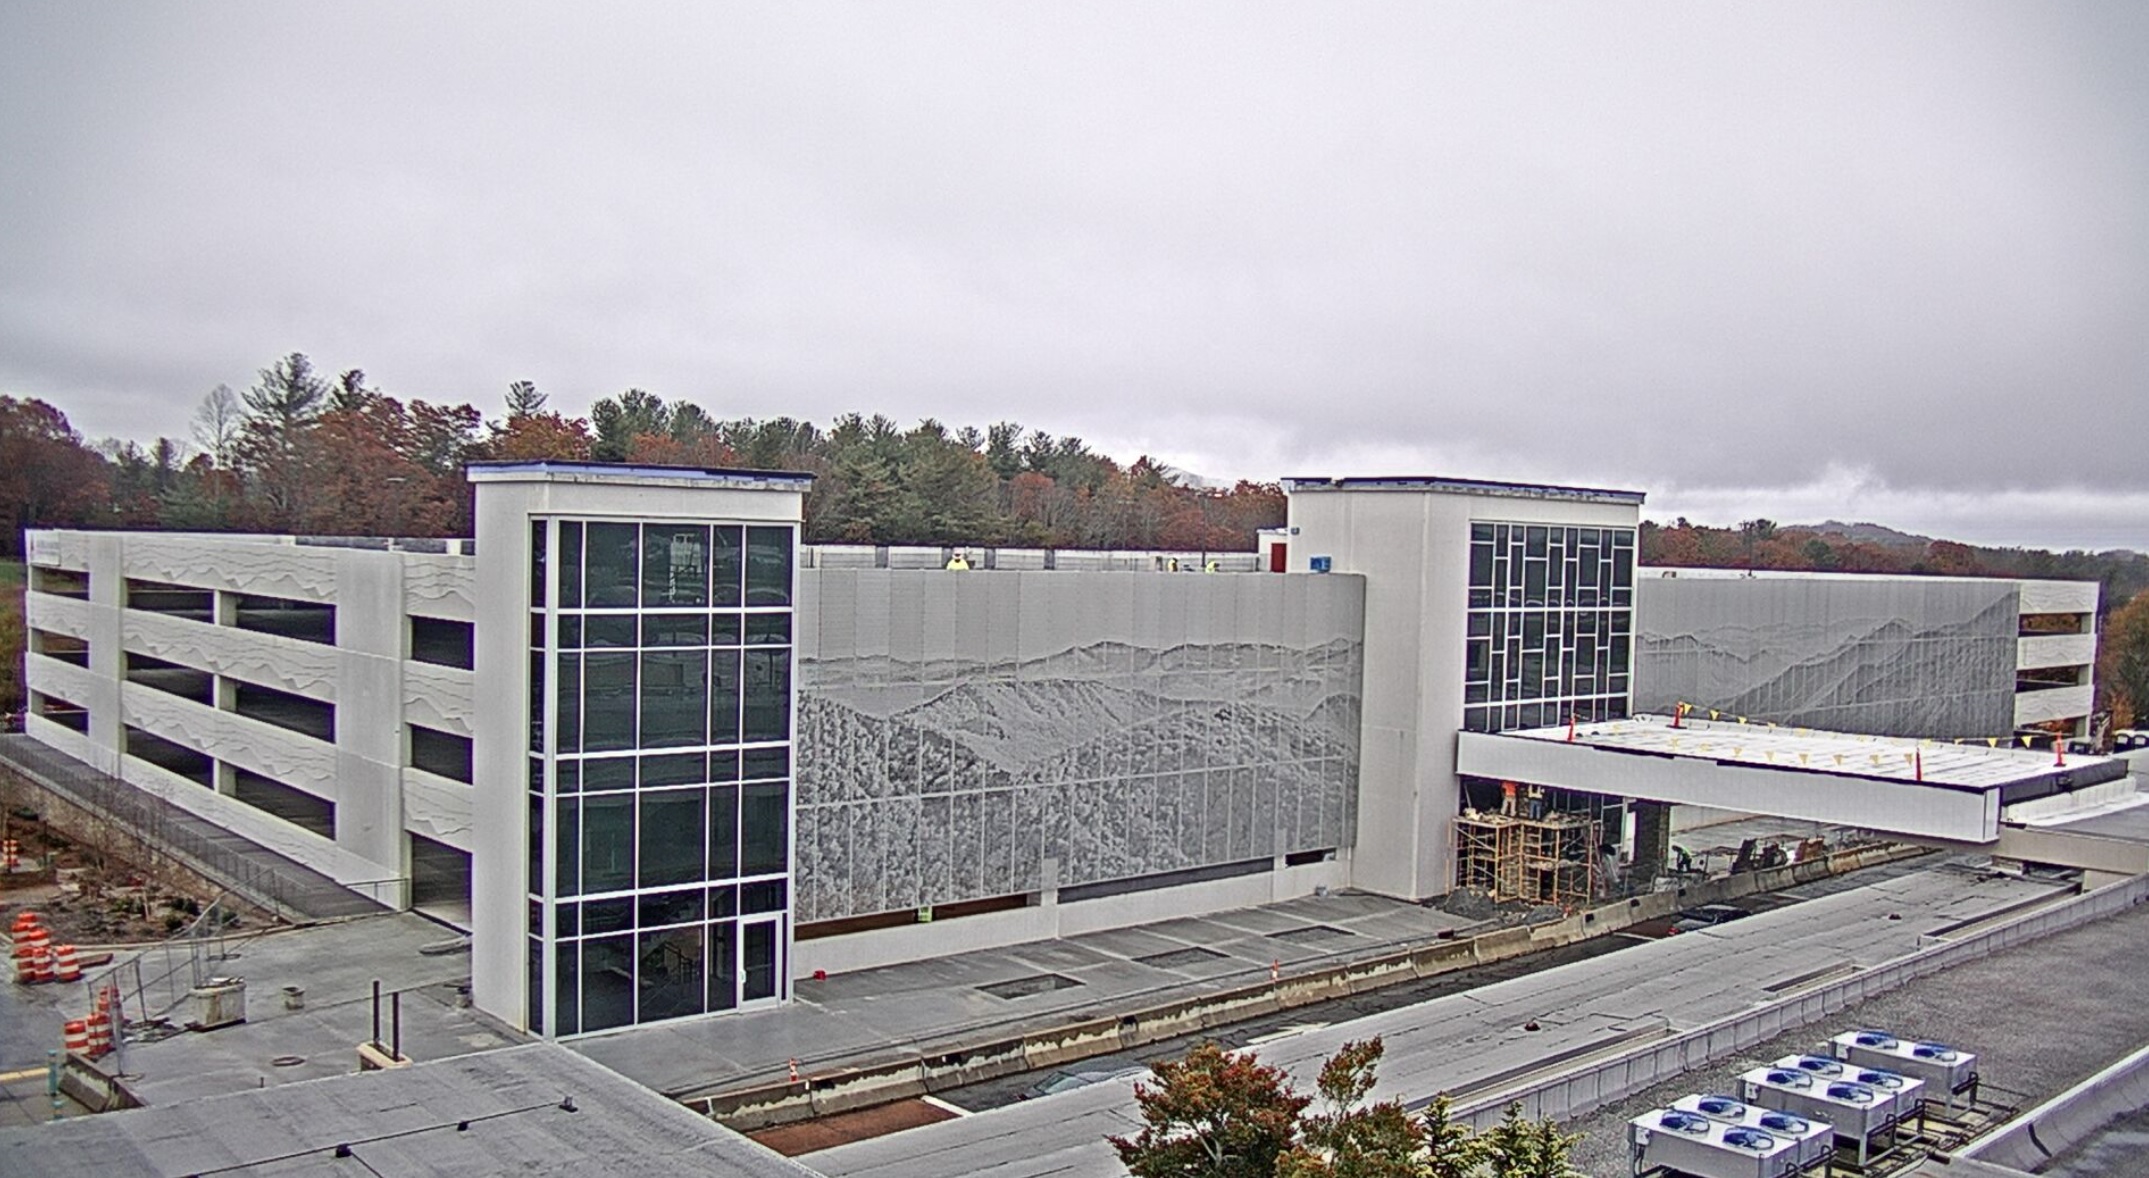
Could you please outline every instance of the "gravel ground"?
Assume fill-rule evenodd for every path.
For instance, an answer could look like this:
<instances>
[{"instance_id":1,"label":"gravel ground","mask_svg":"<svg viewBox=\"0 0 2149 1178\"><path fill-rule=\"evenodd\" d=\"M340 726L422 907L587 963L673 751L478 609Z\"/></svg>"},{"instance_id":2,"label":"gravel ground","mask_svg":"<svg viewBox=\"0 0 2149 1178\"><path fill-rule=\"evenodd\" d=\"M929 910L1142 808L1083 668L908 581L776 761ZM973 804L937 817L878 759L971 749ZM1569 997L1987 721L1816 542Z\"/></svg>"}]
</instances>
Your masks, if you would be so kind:
<instances>
[{"instance_id":1,"label":"gravel ground","mask_svg":"<svg viewBox=\"0 0 2149 1178\"><path fill-rule=\"evenodd\" d=\"M1770 1042L1753 1051L1607 1107L1566 1126L1587 1136L1574 1150L1573 1162L1592 1178L1619 1178L1631 1172L1624 1137L1626 1121L1692 1092L1731 1092L1736 1075L1794 1052L1813 1052L1842 1029L1881 1027L1902 1036L1944 1041L1978 1053L1980 1074L1987 1082L2025 1095L2025 1104L2045 1100L2149 1041L2149 906L2145 906L1936 974Z\"/></svg>"}]
</instances>

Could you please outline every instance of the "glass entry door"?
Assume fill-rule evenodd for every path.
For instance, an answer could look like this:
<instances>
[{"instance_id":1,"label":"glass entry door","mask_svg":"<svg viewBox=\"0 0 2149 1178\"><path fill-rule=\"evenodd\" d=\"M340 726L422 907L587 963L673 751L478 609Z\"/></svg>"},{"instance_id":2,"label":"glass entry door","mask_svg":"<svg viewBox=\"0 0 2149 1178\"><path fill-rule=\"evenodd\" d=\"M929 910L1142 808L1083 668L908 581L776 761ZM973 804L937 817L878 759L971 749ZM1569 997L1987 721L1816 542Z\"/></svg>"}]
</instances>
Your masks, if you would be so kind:
<instances>
[{"instance_id":1,"label":"glass entry door","mask_svg":"<svg viewBox=\"0 0 2149 1178\"><path fill-rule=\"evenodd\" d=\"M779 921L775 919L741 922L740 953L740 1002L742 1006L777 999L780 995L780 950Z\"/></svg>"}]
</instances>

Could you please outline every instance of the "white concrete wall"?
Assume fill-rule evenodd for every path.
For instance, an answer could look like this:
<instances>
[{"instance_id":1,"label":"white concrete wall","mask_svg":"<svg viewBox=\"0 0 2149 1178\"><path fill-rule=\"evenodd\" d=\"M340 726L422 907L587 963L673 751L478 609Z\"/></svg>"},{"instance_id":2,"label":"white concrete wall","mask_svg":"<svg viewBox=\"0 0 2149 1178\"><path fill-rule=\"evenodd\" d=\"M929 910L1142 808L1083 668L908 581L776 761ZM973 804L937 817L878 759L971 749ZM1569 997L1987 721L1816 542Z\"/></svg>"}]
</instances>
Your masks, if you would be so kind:
<instances>
[{"instance_id":1,"label":"white concrete wall","mask_svg":"<svg viewBox=\"0 0 2149 1178\"><path fill-rule=\"evenodd\" d=\"M2017 670L2078 666L2087 667L2094 663L2096 655L2096 637L2094 633L2083 634L2023 636L2018 639Z\"/></svg>"},{"instance_id":2,"label":"white concrete wall","mask_svg":"<svg viewBox=\"0 0 2149 1178\"><path fill-rule=\"evenodd\" d=\"M408 869L406 833L414 832L468 850L472 787L407 768L406 721L468 735L472 672L405 660L409 611L466 620L472 613L475 560L464 556L297 544L287 537L124 533L49 532L33 547L41 565L90 573L89 602L37 592L26 594L26 620L31 628L83 638L91 645L87 670L40 656L27 660L28 687L89 708L92 728L87 738L41 720L31 733L63 751L390 904L404 903ZM335 804L335 839L326 839L122 753L127 726L136 727ZM333 743L124 680L129 651L336 706L336 739ZM219 615L227 618L238 594L261 594L336 606L335 646L123 607L127 578L187 586L218 594Z\"/></svg>"},{"instance_id":3,"label":"white concrete wall","mask_svg":"<svg viewBox=\"0 0 2149 1178\"><path fill-rule=\"evenodd\" d=\"M2053 688L2018 692L2015 698L2015 724L2019 727L2059 720L2079 719L2087 715L2093 706L2094 687L2086 684L2081 686Z\"/></svg>"},{"instance_id":4,"label":"white concrete wall","mask_svg":"<svg viewBox=\"0 0 2149 1178\"><path fill-rule=\"evenodd\" d=\"M2101 584L2090 581L2024 580L2020 582L2021 613L2026 614L2071 613L2096 614L2101 598Z\"/></svg>"},{"instance_id":5,"label":"white concrete wall","mask_svg":"<svg viewBox=\"0 0 2149 1178\"><path fill-rule=\"evenodd\" d=\"M1462 726L1470 525L1475 521L1637 528L1639 504L1584 502L1561 498L1407 490L1294 490L1289 499L1290 571L1308 571L1314 557L1329 556L1333 570L1366 576L1364 693L1354 886L1410 900L1448 892L1453 880L1452 822L1459 809L1460 785L1455 769L1455 736Z\"/></svg>"}]
</instances>

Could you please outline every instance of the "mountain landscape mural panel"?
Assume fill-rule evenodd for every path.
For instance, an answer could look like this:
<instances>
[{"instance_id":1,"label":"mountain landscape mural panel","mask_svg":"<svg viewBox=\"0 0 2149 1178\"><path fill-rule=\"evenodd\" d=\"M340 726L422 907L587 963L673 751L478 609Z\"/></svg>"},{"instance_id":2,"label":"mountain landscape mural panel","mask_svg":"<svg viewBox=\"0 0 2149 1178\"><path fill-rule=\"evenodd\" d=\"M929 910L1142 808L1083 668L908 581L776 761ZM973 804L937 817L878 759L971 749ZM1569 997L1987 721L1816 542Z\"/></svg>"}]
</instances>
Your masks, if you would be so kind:
<instances>
[{"instance_id":1,"label":"mountain landscape mural panel","mask_svg":"<svg viewBox=\"0 0 2149 1178\"><path fill-rule=\"evenodd\" d=\"M821 623L798 636L798 775L799 921L807 922L1038 891L1049 876L1062 888L1350 845L1353 835L1362 666L1363 580L1346 576L945 571L801 570Z\"/></svg>"}]
</instances>

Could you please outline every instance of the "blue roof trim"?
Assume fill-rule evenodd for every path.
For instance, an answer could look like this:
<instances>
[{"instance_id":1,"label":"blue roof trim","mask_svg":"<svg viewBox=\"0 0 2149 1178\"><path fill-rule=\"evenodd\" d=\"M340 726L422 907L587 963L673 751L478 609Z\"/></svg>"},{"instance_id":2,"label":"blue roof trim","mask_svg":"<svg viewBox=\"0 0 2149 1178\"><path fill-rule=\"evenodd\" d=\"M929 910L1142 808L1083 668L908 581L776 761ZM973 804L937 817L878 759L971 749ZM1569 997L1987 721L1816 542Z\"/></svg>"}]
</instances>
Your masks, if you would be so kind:
<instances>
[{"instance_id":1,"label":"blue roof trim","mask_svg":"<svg viewBox=\"0 0 2149 1178\"><path fill-rule=\"evenodd\" d=\"M815 476L802 472L573 461L541 460L537 461L480 461L468 463L466 469L469 474L596 475L631 478L706 480L711 482L748 480L764 482L790 482L810 484Z\"/></svg>"},{"instance_id":2,"label":"blue roof trim","mask_svg":"<svg viewBox=\"0 0 2149 1178\"><path fill-rule=\"evenodd\" d=\"M1286 491L1378 491L1382 490L1456 493L1639 505L1645 501L1645 492L1555 485L1515 483L1434 476L1370 477L1303 477L1282 479Z\"/></svg>"}]
</instances>

